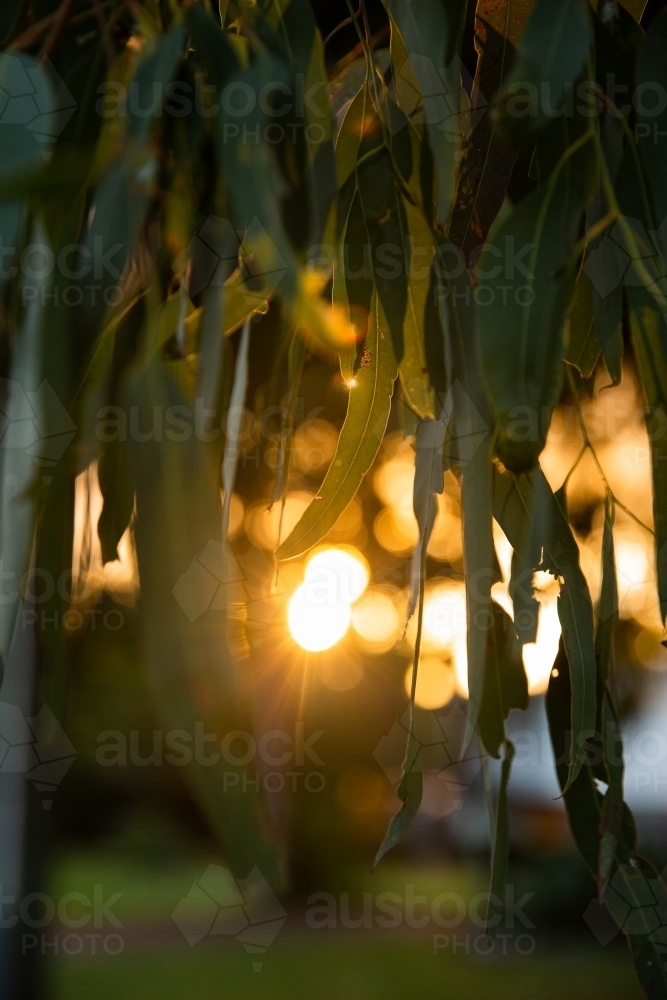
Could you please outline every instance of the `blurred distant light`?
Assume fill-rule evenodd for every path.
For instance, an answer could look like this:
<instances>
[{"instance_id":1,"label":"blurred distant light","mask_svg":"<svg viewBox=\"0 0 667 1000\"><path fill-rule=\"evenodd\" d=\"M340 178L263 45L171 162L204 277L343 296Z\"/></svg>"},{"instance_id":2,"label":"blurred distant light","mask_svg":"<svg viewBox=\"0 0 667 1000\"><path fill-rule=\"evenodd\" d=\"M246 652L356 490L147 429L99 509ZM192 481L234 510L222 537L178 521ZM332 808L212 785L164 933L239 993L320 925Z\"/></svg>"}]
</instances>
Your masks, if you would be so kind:
<instances>
[{"instance_id":1,"label":"blurred distant light","mask_svg":"<svg viewBox=\"0 0 667 1000\"><path fill-rule=\"evenodd\" d=\"M421 657L418 669L415 702L419 707L429 710L434 710L443 707L449 703L455 694L457 686L455 674L452 666L439 657L431 656ZM406 692L410 694L412 679L412 665L406 671L404 681Z\"/></svg>"},{"instance_id":2,"label":"blurred distant light","mask_svg":"<svg viewBox=\"0 0 667 1000\"><path fill-rule=\"evenodd\" d=\"M288 607L288 624L293 638L304 649L315 652L329 649L342 639L348 630L352 616L351 605L360 598L368 586L369 576L368 564L362 554L351 546L323 548L315 551L306 564L304 581L294 592ZM358 683L359 675L353 682ZM339 689L345 690L348 685Z\"/></svg>"},{"instance_id":3,"label":"blurred distant light","mask_svg":"<svg viewBox=\"0 0 667 1000\"><path fill-rule=\"evenodd\" d=\"M462 534L460 517L452 510L452 501L444 493L437 496L437 512L431 537L427 549L428 555L440 561L456 562L462 559Z\"/></svg>"},{"instance_id":4,"label":"blurred distant light","mask_svg":"<svg viewBox=\"0 0 667 1000\"><path fill-rule=\"evenodd\" d=\"M616 544L614 553L616 566L619 602L619 615L624 618L634 617L643 607L650 598L649 594L654 576L649 556L646 550L639 541L628 538L620 538Z\"/></svg>"},{"instance_id":5,"label":"blurred distant light","mask_svg":"<svg viewBox=\"0 0 667 1000\"><path fill-rule=\"evenodd\" d=\"M418 525L411 508L401 508L385 507L376 517L374 525L374 534L379 544L387 551L395 555L407 555L412 551L418 539Z\"/></svg>"},{"instance_id":6,"label":"blurred distant light","mask_svg":"<svg viewBox=\"0 0 667 1000\"><path fill-rule=\"evenodd\" d=\"M465 589L463 583L452 580L445 580L434 585L428 585L424 602L422 644L422 652L424 656L435 655L440 658L444 656L451 658L456 689L463 697L468 697L466 633L466 612ZM415 613L408 624L405 638L414 647L416 638L417 614Z\"/></svg>"},{"instance_id":7,"label":"blurred distant light","mask_svg":"<svg viewBox=\"0 0 667 1000\"><path fill-rule=\"evenodd\" d=\"M414 475L414 455L410 449L409 455L401 454L383 463L375 473L373 481L374 490L379 499L386 505L392 507L402 507L412 512L412 506Z\"/></svg>"},{"instance_id":8,"label":"blurred distant light","mask_svg":"<svg viewBox=\"0 0 667 1000\"><path fill-rule=\"evenodd\" d=\"M72 600L96 590L105 590L116 595L126 595L130 600L139 588L138 568L132 530L128 527L117 544L118 558L103 565L101 547L97 528L103 505L103 499L97 476L97 462L93 463L77 476L75 482L74 531L72 554L73 563L72 586Z\"/></svg>"},{"instance_id":9,"label":"blurred distant light","mask_svg":"<svg viewBox=\"0 0 667 1000\"><path fill-rule=\"evenodd\" d=\"M552 668L558 652L561 633L561 627L557 607L557 594L552 591L540 601L537 634L535 643L526 643L523 647L523 662L527 677L529 694L536 695L546 692Z\"/></svg>"},{"instance_id":10,"label":"blurred distant light","mask_svg":"<svg viewBox=\"0 0 667 1000\"><path fill-rule=\"evenodd\" d=\"M463 584L452 583L439 585L433 588L426 598L424 604L424 622L423 627L425 637L441 647L445 648L461 635L465 636L466 624L466 613L465 590Z\"/></svg>"},{"instance_id":11,"label":"blurred distant light","mask_svg":"<svg viewBox=\"0 0 667 1000\"><path fill-rule=\"evenodd\" d=\"M345 636L351 620L351 609L348 603L341 601L325 603L314 602L311 589L304 583L298 587L292 596L288 608L288 625L293 638L305 650L315 652L323 651L331 648Z\"/></svg>"},{"instance_id":12,"label":"blurred distant light","mask_svg":"<svg viewBox=\"0 0 667 1000\"><path fill-rule=\"evenodd\" d=\"M354 606L352 610L352 625L362 647L366 652L379 654L390 650L399 638L401 627L399 612L392 598L380 589L371 589Z\"/></svg>"},{"instance_id":13,"label":"blurred distant light","mask_svg":"<svg viewBox=\"0 0 667 1000\"><path fill-rule=\"evenodd\" d=\"M334 525L328 533L327 539L337 542L342 542L354 540L361 534L365 535L365 531L363 523L363 512L361 504L358 499L354 498L340 515Z\"/></svg>"},{"instance_id":14,"label":"blurred distant light","mask_svg":"<svg viewBox=\"0 0 667 1000\"><path fill-rule=\"evenodd\" d=\"M281 509L281 502L276 502L268 510L268 501L261 501L250 509L246 517L246 532L251 541L262 548L272 550L277 546L280 523ZM285 539L299 520L314 497L313 493L306 491L292 491L286 498L280 534L281 540Z\"/></svg>"},{"instance_id":15,"label":"blurred distant light","mask_svg":"<svg viewBox=\"0 0 667 1000\"><path fill-rule=\"evenodd\" d=\"M308 474L316 473L329 465L335 453L338 435L334 426L326 420L315 418L305 422L294 432L292 447L292 461L297 469Z\"/></svg>"},{"instance_id":16,"label":"blurred distant light","mask_svg":"<svg viewBox=\"0 0 667 1000\"><path fill-rule=\"evenodd\" d=\"M314 601L325 603L341 602L352 605L367 589L369 578L369 569L366 560L358 550L350 547L333 547L317 550L307 562L304 585L308 587Z\"/></svg>"}]
</instances>

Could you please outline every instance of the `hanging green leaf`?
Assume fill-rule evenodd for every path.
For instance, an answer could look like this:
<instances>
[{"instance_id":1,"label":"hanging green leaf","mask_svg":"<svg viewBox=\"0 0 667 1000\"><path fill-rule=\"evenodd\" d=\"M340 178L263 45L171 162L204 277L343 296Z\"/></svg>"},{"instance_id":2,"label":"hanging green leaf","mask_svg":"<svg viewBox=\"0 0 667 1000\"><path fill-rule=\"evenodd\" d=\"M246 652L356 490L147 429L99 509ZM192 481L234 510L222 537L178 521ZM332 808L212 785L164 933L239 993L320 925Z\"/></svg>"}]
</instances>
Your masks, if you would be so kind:
<instances>
[{"instance_id":1,"label":"hanging green leaf","mask_svg":"<svg viewBox=\"0 0 667 1000\"><path fill-rule=\"evenodd\" d=\"M386 428L397 367L388 329L376 296L372 305L370 322L363 358L350 391L347 413L332 463L316 497L276 553L278 559L292 559L302 554L323 538L352 499L378 451Z\"/></svg>"},{"instance_id":2,"label":"hanging green leaf","mask_svg":"<svg viewBox=\"0 0 667 1000\"><path fill-rule=\"evenodd\" d=\"M512 709L526 710L529 701L527 680L521 657L521 647L516 638L512 621L504 610L492 601L493 626L487 630L487 650L483 694L477 722L480 737L488 754L497 758L506 737L505 722Z\"/></svg>"},{"instance_id":3,"label":"hanging green leaf","mask_svg":"<svg viewBox=\"0 0 667 1000\"><path fill-rule=\"evenodd\" d=\"M667 419L667 371L665 367L667 355L667 319L659 311L653 298L644 289L633 287L628 290L630 305L630 318L633 342L638 358L640 379L646 401L658 418ZM653 478L653 512L655 531L656 565L661 617L663 623L667 614L667 502L667 439L665 435L653 432L650 437Z\"/></svg>"},{"instance_id":4,"label":"hanging green leaf","mask_svg":"<svg viewBox=\"0 0 667 1000\"><path fill-rule=\"evenodd\" d=\"M408 273L410 268L406 212L396 182L390 158L386 150L357 167L358 191L370 242L369 248L375 288L383 311L388 323L396 357L400 364L404 353L404 339L403 326L408 305Z\"/></svg>"},{"instance_id":5,"label":"hanging green leaf","mask_svg":"<svg viewBox=\"0 0 667 1000\"><path fill-rule=\"evenodd\" d=\"M576 367L584 379L589 379L594 372L601 350L600 342L598 337L594 312L594 291L587 273L582 270L577 277L572 302L567 319L565 337L567 346L565 360Z\"/></svg>"},{"instance_id":6,"label":"hanging green leaf","mask_svg":"<svg viewBox=\"0 0 667 1000\"><path fill-rule=\"evenodd\" d=\"M448 10L441 0L384 0L392 21L392 30L400 31L409 62L409 73L406 64L394 65L394 72L409 89L412 74L418 86L412 104L418 102L428 133L437 173L437 222L444 227L453 198L456 165L460 143L460 80L459 65L451 48L459 32L461 6L451 5ZM410 114L408 108L404 107L405 113Z\"/></svg>"},{"instance_id":7,"label":"hanging green leaf","mask_svg":"<svg viewBox=\"0 0 667 1000\"><path fill-rule=\"evenodd\" d=\"M545 549L542 567L563 580L558 601L558 611L572 679L569 732L571 736L568 751L569 769L568 788L580 771L586 757L586 741L595 733L597 708L597 668L595 654L592 604L587 584L579 564L579 550L564 513L539 468L530 474L517 477L496 470L494 474L494 515L514 549L525 557L524 546L528 536L529 514L533 507L533 491L537 482L546 507L545 522L549 524L550 539Z\"/></svg>"},{"instance_id":8,"label":"hanging green leaf","mask_svg":"<svg viewBox=\"0 0 667 1000\"><path fill-rule=\"evenodd\" d=\"M593 40L591 18L586 0L566 0L556 3L551 0L537 0L519 42L517 62L498 100L497 122L502 133L510 139L520 139L546 124L562 107L568 85L572 88L582 70Z\"/></svg>"},{"instance_id":9,"label":"hanging green leaf","mask_svg":"<svg viewBox=\"0 0 667 1000\"><path fill-rule=\"evenodd\" d=\"M494 116L490 114L490 103L507 80L514 61L516 48L534 0L480 0L476 8L475 43L478 59L471 101L472 130L462 163L448 234L450 239L463 249L467 261L473 250L484 242L502 205L516 158L516 150L503 140L496 125Z\"/></svg>"},{"instance_id":10,"label":"hanging green leaf","mask_svg":"<svg viewBox=\"0 0 667 1000\"><path fill-rule=\"evenodd\" d=\"M376 867L384 855L401 841L419 810L423 793L423 777L419 743L410 732L407 746L405 759L403 763L402 775L397 792L398 797L402 804L401 809L391 820L385 837L375 856L373 867Z\"/></svg>"},{"instance_id":11,"label":"hanging green leaf","mask_svg":"<svg viewBox=\"0 0 667 1000\"><path fill-rule=\"evenodd\" d=\"M486 918L486 930L493 935L496 926L502 918L506 893L507 872L509 859L509 816L507 796L512 764L515 754L515 748L510 740L506 740L504 746L504 757L501 772L500 788L498 799L492 861L491 885Z\"/></svg>"},{"instance_id":12,"label":"hanging green leaf","mask_svg":"<svg viewBox=\"0 0 667 1000\"><path fill-rule=\"evenodd\" d=\"M565 350L563 330L573 279L573 264L570 255L572 225L582 213L586 190L571 190L569 161L585 155L591 136L585 132L559 159L547 182L519 204L480 255L477 322L484 374L494 409L497 426L496 451L503 464L512 471L521 472L531 467L544 446L550 418L561 391Z\"/></svg>"},{"instance_id":13,"label":"hanging green leaf","mask_svg":"<svg viewBox=\"0 0 667 1000\"><path fill-rule=\"evenodd\" d=\"M221 735L238 728L243 718L239 695L239 679L226 643L224 602L215 601L215 595L225 591L226 576L221 541L221 511L215 471L210 467L202 445L194 435L182 441L131 438L130 454L137 499L135 532L141 587L140 611L147 644L147 661L150 680L166 726L194 733L195 721L203 722L206 731ZM242 788L241 782L222 785L223 771L194 764L186 770L214 827L229 846L234 868L245 873L257 863L268 880L277 880L276 860L269 844L258 834L257 799L250 786ZM140 426L151 425L154 405L165 409L185 402L157 360L128 389L127 405L135 406ZM170 543L165 545L165 529Z\"/></svg>"},{"instance_id":14,"label":"hanging green leaf","mask_svg":"<svg viewBox=\"0 0 667 1000\"><path fill-rule=\"evenodd\" d=\"M436 418L438 408L432 386L436 384L437 375L430 375L426 354L426 344L427 332L438 340L437 351L444 359L444 340L439 318L435 317L434 330L429 330L427 312L433 306L428 297L433 296L432 275L432 263L435 250L430 229L420 209L408 203L404 203L410 240L407 291L407 306L404 325L404 353L399 365L402 386L412 408L423 417ZM444 391L444 378L441 374L440 391Z\"/></svg>"},{"instance_id":15,"label":"hanging green leaf","mask_svg":"<svg viewBox=\"0 0 667 1000\"><path fill-rule=\"evenodd\" d=\"M642 138L641 147L646 165L656 219L661 223L667 218L667 107L662 96L667 90L667 67L665 63L665 51L667 44L667 12L663 9L654 18L640 52L637 65L637 81L642 93L641 108L637 136ZM667 249L663 243L663 254Z\"/></svg>"}]
</instances>

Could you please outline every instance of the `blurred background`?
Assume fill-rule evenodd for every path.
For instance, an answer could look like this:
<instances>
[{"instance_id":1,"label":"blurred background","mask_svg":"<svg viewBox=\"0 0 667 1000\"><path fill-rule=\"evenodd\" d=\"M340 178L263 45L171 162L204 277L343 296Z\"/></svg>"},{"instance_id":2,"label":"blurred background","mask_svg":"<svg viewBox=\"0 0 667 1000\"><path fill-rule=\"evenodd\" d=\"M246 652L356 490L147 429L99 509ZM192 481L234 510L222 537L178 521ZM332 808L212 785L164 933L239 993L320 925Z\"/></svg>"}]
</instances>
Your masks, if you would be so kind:
<instances>
[{"instance_id":1,"label":"blurred background","mask_svg":"<svg viewBox=\"0 0 667 1000\"><path fill-rule=\"evenodd\" d=\"M187 614L205 614L220 587L231 587L230 643L252 688L252 724L220 745L200 733L165 732L144 670L137 616L138 582L130 535L120 545L121 560L103 568L94 530L102 506L94 468L78 477L76 546L85 596L67 621L70 646L58 767L28 780L27 887L34 892L14 928L15 901L1 896L0 924L20 936L26 998L168 1000L179 998L354 1000L450 998L628 1000L642 996L625 945L594 908L595 886L575 852L557 787L543 699L558 647L557 580L537 574L538 641L523 648L531 697L529 710L511 716L507 731L518 749L511 782L510 919L491 942L483 935L491 840L483 782L498 783L493 763L487 776L475 745L457 761L466 701L465 615L459 494L456 478L448 472L428 553L423 645L416 702L426 772L424 802L404 841L372 872L374 855L398 806L396 790L404 748L408 681L415 638L415 620L405 629L410 556L418 536L412 505L414 416L396 400L383 446L358 495L317 550L276 570L271 554L316 494L333 456L348 394L335 358L309 357L300 386L287 502L269 509L280 436L280 414L268 405L277 395L269 381L279 337L272 309L252 325L249 398L228 535L239 566L233 584L217 582ZM638 821L639 849L661 869L667 862L667 651L663 648L652 545L649 437L634 372L628 363L621 386L607 389L608 376L599 369L587 387L584 413L590 437L612 490L627 510L618 509L615 533L620 610L614 682L626 739L626 798ZM283 857L284 888L274 896L254 875L235 883L182 765L194 754L204 768L244 761L265 802L266 821ZM589 451L568 478L568 506L594 602L599 591L604 487ZM560 487L577 460L583 444L573 400L563 397L541 463L552 487ZM511 548L499 528L495 540L504 578L493 597L507 608ZM347 15L345 5L314 3L325 36ZM345 59L357 40L348 26L326 48L331 62ZM331 586L335 598L313 606L306 587L314 578ZM0 799L6 808L18 794L14 776L0 773ZM370 4L373 31L387 32L379 2ZM474 72L472 40L465 65Z\"/></svg>"},{"instance_id":2,"label":"blurred background","mask_svg":"<svg viewBox=\"0 0 667 1000\"><path fill-rule=\"evenodd\" d=\"M411 552L418 534L412 508L411 414L396 402L382 449L359 494L319 548L275 570L271 554L313 497L333 456L348 393L333 359L309 357L300 389L288 495L281 523L279 504L269 508L280 422L263 405L274 337L271 310L253 327L250 389L229 538L240 568L232 585L229 641L253 689L253 731L230 734L222 746L204 733L165 733L144 675L135 606L138 586L130 536L121 544L121 560L102 569L95 536L85 530L87 509L95 525L101 503L93 470L80 476L77 495L80 527L76 543L86 569L86 600L72 611L61 773L55 779L30 781L29 884L48 894L56 911L35 897L21 945L38 994L66 1000L88 997L270 997L357 998L450 996L543 997L640 997L625 946L596 913L594 884L576 855L558 793L544 709L544 694L558 646L557 583L546 573L535 578L539 609L538 641L523 648L532 701L527 713L513 713L507 729L518 750L511 782L510 922L492 942L483 936L491 841L481 760L474 744L462 762L456 760L466 705L465 618L458 483L448 472L428 555L423 647L416 698L426 774L424 802L405 840L371 873L374 855L398 803L396 791L405 744L406 704L416 624L404 628ZM614 492L631 513L619 512L615 530L621 612L614 679L626 735L626 796L638 820L640 847L660 868L667 862L664 834L667 775L667 652L662 648L650 532L651 496L647 432L633 370L628 366L620 387L607 388L601 371L583 410L597 456ZM241 761L263 795L268 822L283 854L286 886L257 917L250 887L235 884L181 766L192 751L214 769ZM589 452L568 479L569 508L591 592L598 597L604 489ZM541 461L551 485L559 487L582 447L574 406L564 397ZM495 585L494 598L506 606L511 549L499 528L495 543L505 582ZM320 604L309 599L308 581L334 589Z\"/></svg>"}]
</instances>

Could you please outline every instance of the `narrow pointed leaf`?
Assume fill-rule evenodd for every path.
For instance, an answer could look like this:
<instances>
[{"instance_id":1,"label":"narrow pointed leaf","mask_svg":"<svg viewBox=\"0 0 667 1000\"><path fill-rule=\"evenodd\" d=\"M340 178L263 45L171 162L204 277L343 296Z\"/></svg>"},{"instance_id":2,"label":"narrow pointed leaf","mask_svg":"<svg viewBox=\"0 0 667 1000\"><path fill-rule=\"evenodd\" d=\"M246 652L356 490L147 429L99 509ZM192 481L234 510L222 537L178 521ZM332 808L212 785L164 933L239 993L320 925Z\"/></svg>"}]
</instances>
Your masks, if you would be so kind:
<instances>
[{"instance_id":1,"label":"narrow pointed leaf","mask_svg":"<svg viewBox=\"0 0 667 1000\"><path fill-rule=\"evenodd\" d=\"M502 918L503 902L505 900L510 840L508 801L508 787L515 750L514 746L510 740L506 740L504 757L502 767L496 818L492 863L491 885L486 920L487 932L494 933L495 925L499 922L498 917Z\"/></svg>"},{"instance_id":2,"label":"narrow pointed leaf","mask_svg":"<svg viewBox=\"0 0 667 1000\"><path fill-rule=\"evenodd\" d=\"M376 297L372 307L369 331L366 339L365 356L355 378L357 383L351 387L346 417L342 428L334 458L317 495L276 554L278 559L290 559L301 555L323 538L352 499L378 451L387 425L397 367L389 332Z\"/></svg>"}]
</instances>

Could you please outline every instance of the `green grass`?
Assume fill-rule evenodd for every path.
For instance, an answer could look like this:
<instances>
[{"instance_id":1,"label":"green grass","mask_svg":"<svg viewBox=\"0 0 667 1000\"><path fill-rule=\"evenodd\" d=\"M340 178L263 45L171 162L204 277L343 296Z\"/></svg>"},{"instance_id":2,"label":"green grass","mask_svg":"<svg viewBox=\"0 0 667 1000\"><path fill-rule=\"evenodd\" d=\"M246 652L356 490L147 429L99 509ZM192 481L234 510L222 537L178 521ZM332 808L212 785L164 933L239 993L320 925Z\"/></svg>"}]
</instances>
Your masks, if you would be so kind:
<instances>
[{"instance_id":1,"label":"green grass","mask_svg":"<svg viewBox=\"0 0 667 1000\"><path fill-rule=\"evenodd\" d=\"M459 956L433 955L428 941L407 941L388 937L382 940L333 933L328 939L302 940L296 938L277 940L264 958L261 971L253 972L251 957L228 946L199 945L194 948L112 957L61 960L55 969L54 1000L253 1000L464 1000L641 1000L630 960L620 951L556 950L522 959L476 960Z\"/></svg>"},{"instance_id":2,"label":"green grass","mask_svg":"<svg viewBox=\"0 0 667 1000\"><path fill-rule=\"evenodd\" d=\"M433 932L447 933L437 926L418 931L402 929L309 930L305 921L305 901L285 901L291 917L265 956L248 955L234 939L206 939L190 949L169 918L176 904L214 858L196 851L96 850L62 855L52 874L50 890L56 900L72 890L91 897L94 884L102 884L105 899L118 892L123 894L112 910L123 925L124 952L115 956L83 954L69 957L62 954L49 958L50 997L59 1000L329 1000L557 1000L642 1000L628 952L621 947L600 948L591 937L579 942L545 938L536 927L537 943L532 956L502 955L502 946L488 959L475 954L471 944L482 932L468 925L455 931L460 944L469 932L471 954L448 950L433 954ZM358 865L341 875L343 884L330 890L349 892L352 912L360 913L363 892L397 891L403 895L407 885L431 899L444 890L468 899L486 888L485 872L472 866L413 866L389 863L373 875ZM253 972L253 963L262 958L262 970Z\"/></svg>"}]
</instances>

